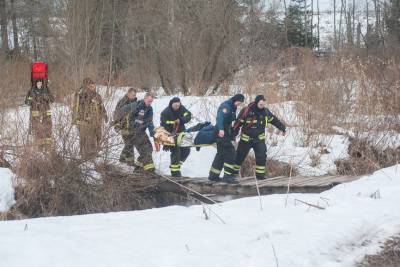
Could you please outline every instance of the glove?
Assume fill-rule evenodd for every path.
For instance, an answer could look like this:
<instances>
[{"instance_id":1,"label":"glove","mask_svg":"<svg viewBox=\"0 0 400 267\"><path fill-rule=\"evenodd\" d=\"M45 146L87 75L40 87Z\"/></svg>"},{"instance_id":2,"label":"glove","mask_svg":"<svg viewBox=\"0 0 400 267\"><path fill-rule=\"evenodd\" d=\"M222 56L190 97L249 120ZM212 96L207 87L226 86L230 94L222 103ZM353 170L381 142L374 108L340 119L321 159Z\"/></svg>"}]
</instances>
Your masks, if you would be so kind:
<instances>
[{"instance_id":1,"label":"glove","mask_svg":"<svg viewBox=\"0 0 400 267\"><path fill-rule=\"evenodd\" d=\"M164 149L162 150L167 152L171 150L171 147L169 146L165 146L164 144L163 148Z\"/></svg>"}]
</instances>

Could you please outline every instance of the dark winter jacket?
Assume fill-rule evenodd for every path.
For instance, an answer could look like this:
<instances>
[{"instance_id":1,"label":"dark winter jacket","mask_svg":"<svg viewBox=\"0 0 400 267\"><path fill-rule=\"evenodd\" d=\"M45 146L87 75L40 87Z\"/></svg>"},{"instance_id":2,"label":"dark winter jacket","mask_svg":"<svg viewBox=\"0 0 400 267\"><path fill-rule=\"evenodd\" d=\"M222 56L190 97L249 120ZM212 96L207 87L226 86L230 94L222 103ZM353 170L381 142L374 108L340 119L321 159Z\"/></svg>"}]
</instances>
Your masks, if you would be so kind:
<instances>
[{"instance_id":1,"label":"dark winter jacket","mask_svg":"<svg viewBox=\"0 0 400 267\"><path fill-rule=\"evenodd\" d=\"M108 121L107 113L105 108L103 104L101 96L95 91L85 89L81 89L75 94L74 107L73 122L78 125L89 124L102 124L103 120Z\"/></svg>"},{"instance_id":2,"label":"dark winter jacket","mask_svg":"<svg viewBox=\"0 0 400 267\"><path fill-rule=\"evenodd\" d=\"M239 114L236 122L234 128L234 134L237 135L241 127L241 140L246 141L260 141L265 140L265 129L268 125L270 123L285 133L286 129L284 124L267 108L262 109L258 109L254 103L252 103L247 107L242 109Z\"/></svg>"},{"instance_id":3,"label":"dark winter jacket","mask_svg":"<svg viewBox=\"0 0 400 267\"><path fill-rule=\"evenodd\" d=\"M232 128L232 122L235 121L236 117L236 111L237 109L232 100L233 99L229 99L221 104L218 109L217 113L216 122L216 131L224 130L225 134L223 139L232 139L233 135Z\"/></svg>"},{"instance_id":4,"label":"dark winter jacket","mask_svg":"<svg viewBox=\"0 0 400 267\"><path fill-rule=\"evenodd\" d=\"M52 94L50 92L48 88L44 88L40 89L33 87L28 92L25 99L25 104L30 106L31 108L31 116L34 117L44 116L49 115L50 109L50 104L54 102L54 98Z\"/></svg>"},{"instance_id":5,"label":"dark winter jacket","mask_svg":"<svg viewBox=\"0 0 400 267\"><path fill-rule=\"evenodd\" d=\"M122 107L129 104L136 102L137 102L137 98L130 99L126 94L124 97L119 100L116 106L113 116L113 123L114 127L118 130L124 131L128 131L128 127L129 123L128 124L129 117L127 113L125 116L123 111L122 113ZM124 134L124 132L121 133Z\"/></svg>"},{"instance_id":6,"label":"dark winter jacket","mask_svg":"<svg viewBox=\"0 0 400 267\"><path fill-rule=\"evenodd\" d=\"M191 112L187 110L184 106L181 105L179 109L175 112L172 108L172 103L170 102L169 106L162 111L160 119L160 125L166 129L170 133L174 134L182 132L186 130L185 124L189 122L190 121L192 116Z\"/></svg>"},{"instance_id":7,"label":"dark winter jacket","mask_svg":"<svg viewBox=\"0 0 400 267\"><path fill-rule=\"evenodd\" d=\"M194 141L194 144L197 145L204 145L213 144L216 142L215 127L209 123L205 123L203 127L199 130Z\"/></svg>"},{"instance_id":8,"label":"dark winter jacket","mask_svg":"<svg viewBox=\"0 0 400 267\"><path fill-rule=\"evenodd\" d=\"M122 112L128 115L128 128L130 134L143 134L148 129L151 137L154 135L153 112L152 106L146 106L143 100L140 101L131 103L126 105L121 108Z\"/></svg>"}]
</instances>

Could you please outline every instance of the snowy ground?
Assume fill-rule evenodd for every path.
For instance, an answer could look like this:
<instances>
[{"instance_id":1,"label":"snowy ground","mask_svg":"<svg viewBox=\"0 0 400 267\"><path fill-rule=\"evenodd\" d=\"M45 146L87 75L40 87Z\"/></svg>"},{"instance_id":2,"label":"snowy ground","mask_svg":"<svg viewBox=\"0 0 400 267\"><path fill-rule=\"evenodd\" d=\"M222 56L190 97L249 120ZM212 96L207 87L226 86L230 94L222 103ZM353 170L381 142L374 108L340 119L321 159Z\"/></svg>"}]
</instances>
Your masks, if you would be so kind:
<instances>
[{"instance_id":1,"label":"snowy ground","mask_svg":"<svg viewBox=\"0 0 400 267\"><path fill-rule=\"evenodd\" d=\"M202 206L182 207L178 206L140 211L65 217L59 217L0 222L0 266L164 266L178 267L183 266L277 266L276 261L281 267L316 266L351 266L366 253L376 252L380 241L400 231L400 193L400 165L378 171L372 175L351 183L341 185L320 194L291 194L285 208L285 195L272 195L262 197L263 211L261 211L258 198L248 198L226 202L219 206L210 206L226 224L224 224L213 214L208 211L210 219L205 221ZM297 199L322 206L324 210L309 207L294 200Z\"/></svg>"},{"instance_id":2,"label":"snowy ground","mask_svg":"<svg viewBox=\"0 0 400 267\"><path fill-rule=\"evenodd\" d=\"M0 212L3 212L9 209L14 203L14 191L12 182L13 174L9 169L4 168L0 168Z\"/></svg>"}]
</instances>

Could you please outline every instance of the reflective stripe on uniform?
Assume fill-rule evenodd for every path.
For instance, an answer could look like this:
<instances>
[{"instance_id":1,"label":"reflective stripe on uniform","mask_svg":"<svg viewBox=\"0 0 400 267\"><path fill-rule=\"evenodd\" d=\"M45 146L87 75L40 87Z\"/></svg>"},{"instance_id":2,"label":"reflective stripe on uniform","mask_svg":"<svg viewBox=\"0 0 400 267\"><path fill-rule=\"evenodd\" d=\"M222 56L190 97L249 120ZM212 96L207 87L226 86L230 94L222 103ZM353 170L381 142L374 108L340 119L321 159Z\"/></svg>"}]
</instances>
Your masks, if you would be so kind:
<instances>
[{"instance_id":1,"label":"reflective stripe on uniform","mask_svg":"<svg viewBox=\"0 0 400 267\"><path fill-rule=\"evenodd\" d=\"M241 140L246 141L244 142L248 142L250 139L251 138L247 135L242 133L241 136Z\"/></svg>"},{"instance_id":2,"label":"reflective stripe on uniform","mask_svg":"<svg viewBox=\"0 0 400 267\"><path fill-rule=\"evenodd\" d=\"M190 113L186 112L182 115L185 116L190 115L188 114Z\"/></svg>"},{"instance_id":3,"label":"reflective stripe on uniform","mask_svg":"<svg viewBox=\"0 0 400 267\"><path fill-rule=\"evenodd\" d=\"M179 147L182 142L182 140L185 135L185 133L183 132L179 134L177 140L177 144Z\"/></svg>"},{"instance_id":4,"label":"reflective stripe on uniform","mask_svg":"<svg viewBox=\"0 0 400 267\"><path fill-rule=\"evenodd\" d=\"M221 171L221 170L216 169L212 167L211 166L210 172L214 173L219 175Z\"/></svg>"},{"instance_id":5,"label":"reflective stripe on uniform","mask_svg":"<svg viewBox=\"0 0 400 267\"><path fill-rule=\"evenodd\" d=\"M229 167L227 168L235 169L234 165L228 164L229 163L224 163L224 167Z\"/></svg>"},{"instance_id":6,"label":"reflective stripe on uniform","mask_svg":"<svg viewBox=\"0 0 400 267\"><path fill-rule=\"evenodd\" d=\"M139 167L143 167L143 163L142 163L139 161L135 161L135 163L134 164Z\"/></svg>"},{"instance_id":7,"label":"reflective stripe on uniform","mask_svg":"<svg viewBox=\"0 0 400 267\"><path fill-rule=\"evenodd\" d=\"M263 133L258 136L259 140L263 140L266 139L265 133Z\"/></svg>"},{"instance_id":8,"label":"reflective stripe on uniform","mask_svg":"<svg viewBox=\"0 0 400 267\"><path fill-rule=\"evenodd\" d=\"M265 116L265 127L266 127L269 125L267 124L273 121L273 117L269 118L268 116Z\"/></svg>"},{"instance_id":9,"label":"reflective stripe on uniform","mask_svg":"<svg viewBox=\"0 0 400 267\"><path fill-rule=\"evenodd\" d=\"M28 97L27 100L32 100L33 98L32 97Z\"/></svg>"},{"instance_id":10,"label":"reflective stripe on uniform","mask_svg":"<svg viewBox=\"0 0 400 267\"><path fill-rule=\"evenodd\" d=\"M31 112L32 116L33 117L39 117L40 114L39 111L33 111Z\"/></svg>"},{"instance_id":11,"label":"reflective stripe on uniform","mask_svg":"<svg viewBox=\"0 0 400 267\"><path fill-rule=\"evenodd\" d=\"M240 166L238 165L234 165L234 169L235 171L239 171L240 170Z\"/></svg>"},{"instance_id":12,"label":"reflective stripe on uniform","mask_svg":"<svg viewBox=\"0 0 400 267\"><path fill-rule=\"evenodd\" d=\"M170 166L170 170L173 171L179 171L180 169L180 164L171 164Z\"/></svg>"},{"instance_id":13,"label":"reflective stripe on uniform","mask_svg":"<svg viewBox=\"0 0 400 267\"><path fill-rule=\"evenodd\" d=\"M129 156L125 156L125 161L130 162L134 162L135 161L134 157Z\"/></svg>"},{"instance_id":14,"label":"reflective stripe on uniform","mask_svg":"<svg viewBox=\"0 0 400 267\"><path fill-rule=\"evenodd\" d=\"M177 122L175 121L170 121L168 120L164 122L167 124L174 124Z\"/></svg>"},{"instance_id":15,"label":"reflective stripe on uniform","mask_svg":"<svg viewBox=\"0 0 400 267\"><path fill-rule=\"evenodd\" d=\"M51 116L52 115L52 111L51 110L47 110L46 113L47 116Z\"/></svg>"},{"instance_id":16,"label":"reflective stripe on uniform","mask_svg":"<svg viewBox=\"0 0 400 267\"><path fill-rule=\"evenodd\" d=\"M256 169L255 172L257 173L264 174L266 169L266 168L267 167L263 166L256 165Z\"/></svg>"},{"instance_id":17,"label":"reflective stripe on uniform","mask_svg":"<svg viewBox=\"0 0 400 267\"><path fill-rule=\"evenodd\" d=\"M232 173L225 170L224 169L224 174L232 175Z\"/></svg>"},{"instance_id":18,"label":"reflective stripe on uniform","mask_svg":"<svg viewBox=\"0 0 400 267\"><path fill-rule=\"evenodd\" d=\"M151 164L144 165L143 168L145 171L148 170L156 168L155 167L154 163L149 163Z\"/></svg>"}]
</instances>

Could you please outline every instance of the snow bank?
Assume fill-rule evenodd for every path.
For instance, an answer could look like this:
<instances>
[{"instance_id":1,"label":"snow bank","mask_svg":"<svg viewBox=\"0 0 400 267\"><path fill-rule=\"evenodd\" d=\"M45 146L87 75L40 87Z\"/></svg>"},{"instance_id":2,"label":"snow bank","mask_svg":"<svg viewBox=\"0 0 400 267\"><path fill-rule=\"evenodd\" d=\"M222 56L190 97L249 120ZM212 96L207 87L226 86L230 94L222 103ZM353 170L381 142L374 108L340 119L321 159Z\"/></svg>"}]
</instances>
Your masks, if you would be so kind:
<instances>
[{"instance_id":1,"label":"snow bank","mask_svg":"<svg viewBox=\"0 0 400 267\"><path fill-rule=\"evenodd\" d=\"M14 190L12 182L13 173L8 169L6 168L0 168L0 212L4 212L8 210L14 203Z\"/></svg>"},{"instance_id":2,"label":"snow bank","mask_svg":"<svg viewBox=\"0 0 400 267\"><path fill-rule=\"evenodd\" d=\"M281 267L306 266L351 266L365 254L377 251L379 242L400 230L400 165L397 165L377 172L352 183L344 184L320 194L290 194L287 207L285 207L286 195L272 195L262 197L263 211L261 211L258 198L247 198L224 203L220 206L210 206L227 224L223 224L215 215L209 213L211 219L205 220L202 206L182 207L178 206L140 211L66 217L60 217L0 222L0 266L161 266L166 267L193 266L276 266L276 260ZM321 210L296 202L295 198L326 208Z\"/></svg>"}]
</instances>

